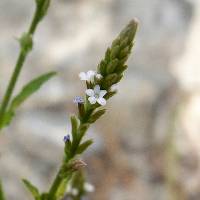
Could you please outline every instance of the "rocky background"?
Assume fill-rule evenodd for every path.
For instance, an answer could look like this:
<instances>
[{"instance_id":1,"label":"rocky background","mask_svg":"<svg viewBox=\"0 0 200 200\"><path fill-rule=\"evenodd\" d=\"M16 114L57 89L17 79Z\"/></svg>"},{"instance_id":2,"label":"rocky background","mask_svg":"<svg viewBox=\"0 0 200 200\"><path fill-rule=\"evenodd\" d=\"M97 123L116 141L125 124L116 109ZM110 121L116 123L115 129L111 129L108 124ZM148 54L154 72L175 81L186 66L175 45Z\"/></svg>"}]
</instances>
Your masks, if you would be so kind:
<instances>
[{"instance_id":1,"label":"rocky background","mask_svg":"<svg viewBox=\"0 0 200 200\"><path fill-rule=\"evenodd\" d=\"M200 61L199 56L200 48L199 44L200 26L200 4L199 0L100 0L52 0L52 4L48 15L40 26L34 39L34 48L25 65L15 92L20 90L21 86L32 78L44 72L52 70L58 71L58 76L48 83L22 106L12 124L0 137L0 175L4 183L7 196L9 200L32 199L21 183L21 177L29 179L42 190L47 189L55 174L62 156L63 146L63 136L70 131L69 120L69 114L75 112L75 106L72 102L73 96L82 94L84 88L78 78L78 72L90 69L95 69L105 50L114 38L130 19L137 17L141 23L136 40L134 51L129 61L129 68L124 79L119 86L119 93L107 104L108 112L97 124L90 129L88 137L94 138L95 142L91 149L85 153L84 159L88 164L87 171L88 179L96 188L95 192L85 199L97 200L200 200L200 194L200 102ZM15 40L27 28L34 8L33 0L0 0L0 25L1 29L0 46L0 97L1 99L19 52L18 44Z\"/></svg>"}]
</instances>

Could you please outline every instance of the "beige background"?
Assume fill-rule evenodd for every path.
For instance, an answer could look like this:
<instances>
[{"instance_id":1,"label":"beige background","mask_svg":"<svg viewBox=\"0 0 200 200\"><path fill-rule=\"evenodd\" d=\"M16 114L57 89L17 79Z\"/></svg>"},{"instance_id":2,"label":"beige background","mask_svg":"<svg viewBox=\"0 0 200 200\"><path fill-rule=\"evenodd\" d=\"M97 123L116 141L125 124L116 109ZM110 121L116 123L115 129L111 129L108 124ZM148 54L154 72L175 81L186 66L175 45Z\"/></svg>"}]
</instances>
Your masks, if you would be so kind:
<instances>
[{"instance_id":1,"label":"beige background","mask_svg":"<svg viewBox=\"0 0 200 200\"><path fill-rule=\"evenodd\" d=\"M100 200L168 200L179 199L196 200L200 199L200 169L199 165L200 153L199 137L200 131L200 98L199 94L200 78L199 39L200 5L199 0L153 0L149 1L141 0L53 0L48 15L39 27L34 39L34 49L26 62L16 88L16 92L30 79L50 70L58 70L58 76L49 82L20 108L15 119L9 128L5 129L4 134L0 136L0 174L4 182L6 192L9 200L32 199L22 185L20 179L26 177L43 190L47 190L62 157L63 137L70 129L68 116L76 111L75 106L72 101L73 97L84 93L84 88L78 77L78 72L90 69L95 69L105 50L123 27L134 17L139 18L140 24L133 53L129 61L129 68L123 80L119 86L119 92L107 105L108 113L89 130L88 137L94 138L95 144L85 153L84 158L88 165L87 170L89 182L95 185L97 191L85 199ZM0 0L0 97L1 99L14 65L19 49L15 38L27 29L34 7L33 0Z\"/></svg>"}]
</instances>

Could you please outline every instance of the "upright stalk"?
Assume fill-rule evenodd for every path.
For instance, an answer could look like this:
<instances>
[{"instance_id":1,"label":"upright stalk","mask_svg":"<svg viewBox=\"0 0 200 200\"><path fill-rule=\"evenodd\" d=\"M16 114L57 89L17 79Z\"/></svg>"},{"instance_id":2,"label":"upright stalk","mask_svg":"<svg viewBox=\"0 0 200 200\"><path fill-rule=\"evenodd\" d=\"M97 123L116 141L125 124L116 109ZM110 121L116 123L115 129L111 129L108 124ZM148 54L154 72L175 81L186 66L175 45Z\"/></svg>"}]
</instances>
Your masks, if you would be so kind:
<instances>
[{"instance_id":1,"label":"upright stalk","mask_svg":"<svg viewBox=\"0 0 200 200\"><path fill-rule=\"evenodd\" d=\"M5 198L2 185L1 183L1 179L0 182L0 200L5 200Z\"/></svg>"},{"instance_id":2,"label":"upright stalk","mask_svg":"<svg viewBox=\"0 0 200 200\"><path fill-rule=\"evenodd\" d=\"M48 7L46 6L47 2L47 0L39 0L37 1L36 2L36 7L35 12L32 19L30 26L27 33L24 34L19 41L20 41L20 50L14 70L11 77L7 88L4 96L2 102L0 109L0 130L2 127L3 123L5 114L10 101L15 87L17 81L21 71L24 63L26 59L28 54L32 48L32 37L36 30L37 26L46 12ZM48 1L48 6L49 4L49 0ZM46 10L43 9L45 8Z\"/></svg>"},{"instance_id":3,"label":"upright stalk","mask_svg":"<svg viewBox=\"0 0 200 200\"><path fill-rule=\"evenodd\" d=\"M53 182L48 194L48 200L54 200L55 199L55 195L63 179L60 175L61 171L61 169L60 169L57 174Z\"/></svg>"},{"instance_id":4,"label":"upright stalk","mask_svg":"<svg viewBox=\"0 0 200 200\"><path fill-rule=\"evenodd\" d=\"M83 142L83 138L88 128L92 124L97 120L104 114L106 110L100 108L102 104L93 103L93 104L89 101L89 97L87 92L94 93L99 89L99 92L103 92L105 96L105 101L111 97L117 92L111 90L112 85L119 82L123 76L123 72L125 71L127 67L125 64L130 54L137 29L138 24L137 20L132 20L122 31L119 35L113 42L110 48L107 49L105 56L98 66L97 72L101 78L99 79L94 78L90 80L86 80L86 85L87 87L85 101L81 97L75 98L75 101L78 105L78 116L71 116L71 132L72 138L67 138L65 142L65 158L47 194L47 200L56 200L57 191L58 191L63 180L72 176L73 170L78 170L82 163L77 163L74 161L78 155L80 155L92 144L92 140L87 140ZM76 195L75 199L79 200L80 198Z\"/></svg>"},{"instance_id":5,"label":"upright stalk","mask_svg":"<svg viewBox=\"0 0 200 200\"><path fill-rule=\"evenodd\" d=\"M63 170L67 172L66 168L68 168L67 166L69 165L70 160L71 160L77 155L70 155L72 156L68 158L64 158L64 159L56 175L55 179L54 179L48 192L48 199L46 200L55 200L55 196L57 192L58 189L62 183L63 179L62 172L63 174ZM65 179L70 177L72 175L68 174L69 175L65 176ZM70 168L72 167L68 167Z\"/></svg>"}]
</instances>

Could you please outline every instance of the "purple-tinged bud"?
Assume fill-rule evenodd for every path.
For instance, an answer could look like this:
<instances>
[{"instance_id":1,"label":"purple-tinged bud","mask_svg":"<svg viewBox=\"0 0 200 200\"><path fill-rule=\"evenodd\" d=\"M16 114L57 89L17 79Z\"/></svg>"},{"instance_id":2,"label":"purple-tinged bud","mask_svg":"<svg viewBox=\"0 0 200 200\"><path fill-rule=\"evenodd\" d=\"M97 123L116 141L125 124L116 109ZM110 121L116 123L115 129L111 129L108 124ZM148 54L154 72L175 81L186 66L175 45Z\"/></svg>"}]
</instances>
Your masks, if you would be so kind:
<instances>
[{"instance_id":1,"label":"purple-tinged bud","mask_svg":"<svg viewBox=\"0 0 200 200\"><path fill-rule=\"evenodd\" d=\"M69 134L65 136L64 135L63 141L66 143L70 141L70 135Z\"/></svg>"},{"instance_id":2,"label":"purple-tinged bud","mask_svg":"<svg viewBox=\"0 0 200 200\"><path fill-rule=\"evenodd\" d=\"M80 118L84 116L85 112L84 105L84 101L83 97L79 96L76 96L73 101L74 103L78 104L78 106L79 114Z\"/></svg>"},{"instance_id":3,"label":"purple-tinged bud","mask_svg":"<svg viewBox=\"0 0 200 200\"><path fill-rule=\"evenodd\" d=\"M83 104L84 103L84 99L80 96L76 96L73 101L75 103L79 104Z\"/></svg>"}]
</instances>

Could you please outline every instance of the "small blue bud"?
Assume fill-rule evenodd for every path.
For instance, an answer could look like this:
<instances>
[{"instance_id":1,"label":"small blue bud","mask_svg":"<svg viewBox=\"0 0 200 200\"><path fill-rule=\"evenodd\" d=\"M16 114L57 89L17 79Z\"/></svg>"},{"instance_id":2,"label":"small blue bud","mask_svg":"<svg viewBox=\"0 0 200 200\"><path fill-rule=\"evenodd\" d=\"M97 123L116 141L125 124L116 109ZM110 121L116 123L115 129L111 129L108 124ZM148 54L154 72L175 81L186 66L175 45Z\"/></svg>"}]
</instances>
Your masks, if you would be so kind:
<instances>
[{"instance_id":1,"label":"small blue bud","mask_svg":"<svg viewBox=\"0 0 200 200\"><path fill-rule=\"evenodd\" d=\"M84 103L84 99L80 96L76 96L73 101L75 103L79 104L83 104Z\"/></svg>"},{"instance_id":2,"label":"small blue bud","mask_svg":"<svg viewBox=\"0 0 200 200\"><path fill-rule=\"evenodd\" d=\"M66 143L70 141L70 135L69 134L65 136L64 135L63 141Z\"/></svg>"}]
</instances>

